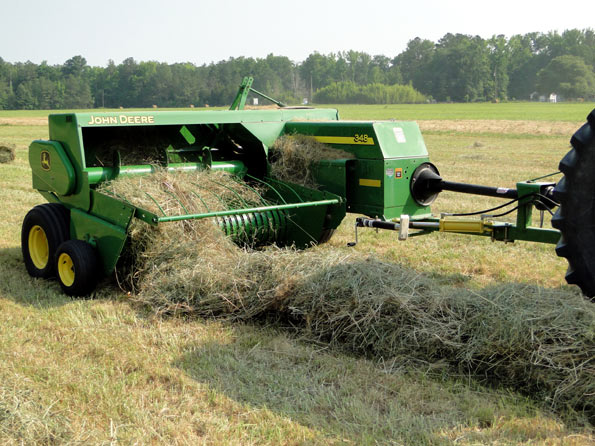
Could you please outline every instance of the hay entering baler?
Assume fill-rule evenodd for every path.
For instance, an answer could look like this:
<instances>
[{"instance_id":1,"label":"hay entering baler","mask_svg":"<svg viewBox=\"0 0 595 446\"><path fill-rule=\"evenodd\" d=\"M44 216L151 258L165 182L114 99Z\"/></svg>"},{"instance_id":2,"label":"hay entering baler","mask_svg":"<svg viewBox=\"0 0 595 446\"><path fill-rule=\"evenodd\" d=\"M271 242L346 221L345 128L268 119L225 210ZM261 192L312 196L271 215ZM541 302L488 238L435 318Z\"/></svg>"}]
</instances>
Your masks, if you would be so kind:
<instances>
[{"instance_id":1,"label":"hay entering baler","mask_svg":"<svg viewBox=\"0 0 595 446\"><path fill-rule=\"evenodd\" d=\"M340 121L336 109L286 108L261 110L243 110L246 98L251 89L251 78L245 78L229 111L160 111L50 114L49 119L50 139L33 141L28 150L34 186L50 203L34 207L24 219L22 230L22 251L27 270L32 277L50 278L56 276L65 294L86 295L94 289L101 275L112 273L125 247L131 223L135 218L155 226L183 220L213 219L226 233L240 243L255 245L273 243L303 247L327 241L348 212L364 215L356 219L356 241L358 227L399 230L399 240L436 231L481 235L505 242L520 240L558 244L557 253L569 259L568 282L578 284L586 295L595 296L595 253L587 248L595 246L595 211L589 207L587 218L577 214L579 203L595 193L595 179L589 173L595 162L594 113L572 139L573 149L559 165L566 178L558 183L530 180L517 183L516 189L449 182L441 178L436 167L431 163L417 123L401 121ZM148 191L139 191L156 205L152 211L102 186L120 177L151 175L165 170L174 172L221 171L230 173L238 184L253 189L259 202L247 202L230 185L224 185L236 199L230 201L217 197L221 206L212 210L203 198L214 193L208 186L216 179L196 184L181 193L191 195L204 204L203 209L186 209L183 198L173 190L164 190L184 211L173 214ZM303 135L348 154L345 158L320 160L311 167L318 187L307 187L273 176L269 150L279 138ZM433 216L429 206L443 190L509 199L503 206L475 213L479 218L456 213ZM550 211L559 206L551 229L532 226L532 210ZM517 223L498 221L499 208L516 204ZM586 184L588 192L568 193L569 188L583 190Z\"/></svg>"}]
</instances>

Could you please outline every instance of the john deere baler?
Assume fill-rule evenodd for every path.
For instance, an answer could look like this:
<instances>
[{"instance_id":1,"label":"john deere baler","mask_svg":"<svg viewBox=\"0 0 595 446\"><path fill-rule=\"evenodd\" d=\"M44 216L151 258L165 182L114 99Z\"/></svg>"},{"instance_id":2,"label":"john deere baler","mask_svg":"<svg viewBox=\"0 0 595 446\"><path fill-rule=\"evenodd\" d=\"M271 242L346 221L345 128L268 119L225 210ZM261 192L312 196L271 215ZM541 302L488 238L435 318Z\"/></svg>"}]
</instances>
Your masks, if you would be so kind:
<instances>
[{"instance_id":1,"label":"john deere baler","mask_svg":"<svg viewBox=\"0 0 595 446\"><path fill-rule=\"evenodd\" d=\"M304 247L327 240L349 211L376 218L391 219L402 215L429 216L429 207L415 202L410 195L409 182L414 170L428 161L427 152L417 124L409 122L340 122L336 109L282 109L275 110L171 111L54 114L49 116L49 141L33 141L29 149L29 159L33 175L33 185L50 204L36 206L25 217L22 233L22 248L26 267L31 276L47 278L56 276L66 294L83 295L93 290L99 276L112 273L124 248L130 223L135 218L154 226L187 219L217 218L224 231L231 235L240 231L266 232L266 242ZM262 205L212 212L169 214L151 212L121 198L97 190L100 184L122 176L150 175L159 169L188 172L200 169L223 170L250 184L257 184L267 190ZM282 135L308 134L320 142L352 154L351 158L319 162L315 168L316 181L321 186L315 190L271 178L268 157L269 147ZM201 193L198 185L194 193Z\"/></svg>"},{"instance_id":2,"label":"john deere baler","mask_svg":"<svg viewBox=\"0 0 595 446\"><path fill-rule=\"evenodd\" d=\"M430 160L417 123L400 121L340 121L336 109L289 108L251 88L251 78L245 78L230 111L160 111L54 114L49 116L49 141L34 141L28 150L34 186L50 203L34 207L24 218L22 230L22 251L27 270L32 277L56 278L67 295L86 295L94 289L100 276L112 273L125 247L131 222L136 218L152 226L183 220L213 218L228 236L253 236L258 242L305 247L328 240L347 212L357 214L355 228L363 228L398 230L400 240L437 231L480 235L507 242L522 240L557 244L557 254L569 258L568 282L578 284L587 296L595 296L595 206L592 198L595 194L595 156L595 112L571 140L574 149L559 164L564 177L560 182L543 181L552 175L517 183L516 189L445 181ZM120 177L150 175L165 169L185 173L205 169L227 171L243 184L263 190L262 203L196 212L168 213L148 191L143 191L160 212L151 211L98 186ZM332 149L339 149L349 157L317 161L313 167L317 187L304 187L272 176L269 150L279 138L305 134ZM503 205L471 213L432 215L429 206L443 190L507 199ZM279 109L243 110L249 91L278 103ZM554 213L553 229L533 226L533 211ZM187 192L199 197L206 185L198 184ZM516 223L497 219L516 210Z\"/></svg>"}]
</instances>

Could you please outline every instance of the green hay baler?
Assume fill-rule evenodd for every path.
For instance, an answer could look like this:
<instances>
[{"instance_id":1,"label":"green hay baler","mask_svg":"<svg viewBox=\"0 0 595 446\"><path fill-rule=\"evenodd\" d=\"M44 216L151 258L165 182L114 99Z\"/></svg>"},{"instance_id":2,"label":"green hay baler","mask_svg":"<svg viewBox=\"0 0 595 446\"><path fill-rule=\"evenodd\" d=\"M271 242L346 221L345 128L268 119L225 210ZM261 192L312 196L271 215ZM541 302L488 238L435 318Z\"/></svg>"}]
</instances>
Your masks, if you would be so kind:
<instances>
[{"instance_id":1,"label":"green hay baler","mask_svg":"<svg viewBox=\"0 0 595 446\"><path fill-rule=\"evenodd\" d=\"M150 225L165 225L173 221L213 218L227 234L245 240L247 234L259 242L306 247L327 241L348 212L362 215L355 220L355 226L399 231L399 239L439 231L480 235L506 242L520 240L558 244L557 253L569 259L568 281L579 285L587 296L595 296L595 256L584 246L595 246L593 205L578 205L576 201L594 196L595 182L590 172L595 161L594 113L572 139L573 149L559 166L565 177L558 184L535 180L519 182L516 189L483 186L445 181L431 162L416 122L394 121L340 121L337 110L282 106L278 109L243 110L253 80L245 78L230 111L154 111L51 114L49 118L49 140L36 140L28 148L34 186L50 203L34 207L26 216L22 228L22 251L27 270L32 277L57 278L64 292L70 295L86 295L93 291L99 278L112 273L125 247L131 222L136 218ZM206 169L230 172L240 181L263 190L262 205L171 215L157 203L160 213L151 212L121 197L102 192L98 185L123 176L150 175L160 169L184 172ZM308 135L329 147L349 152L350 158L318 161L313 168L318 188L310 188L276 179L271 174L269 149L279 137L297 135ZM516 224L496 220L498 209L486 210L481 217L459 214L432 216L430 206L442 190L498 197L508 200L506 204L516 204ZM532 226L532 213L535 207L542 211L558 210L553 220L554 230ZM588 191L578 195L567 192L586 187ZM189 192L200 198L202 187Z\"/></svg>"}]
</instances>

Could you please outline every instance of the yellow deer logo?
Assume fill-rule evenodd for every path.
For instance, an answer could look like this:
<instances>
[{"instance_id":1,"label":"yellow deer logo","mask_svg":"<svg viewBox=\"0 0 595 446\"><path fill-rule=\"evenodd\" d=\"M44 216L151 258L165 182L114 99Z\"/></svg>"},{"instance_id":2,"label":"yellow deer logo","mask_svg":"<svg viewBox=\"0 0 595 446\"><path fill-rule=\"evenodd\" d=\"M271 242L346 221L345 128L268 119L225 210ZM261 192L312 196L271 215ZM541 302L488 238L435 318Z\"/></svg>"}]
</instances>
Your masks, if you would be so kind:
<instances>
[{"instance_id":1,"label":"yellow deer logo","mask_svg":"<svg viewBox=\"0 0 595 446\"><path fill-rule=\"evenodd\" d=\"M44 170L49 171L51 167L50 160L50 153L47 151L42 151L41 154L41 168Z\"/></svg>"}]
</instances>

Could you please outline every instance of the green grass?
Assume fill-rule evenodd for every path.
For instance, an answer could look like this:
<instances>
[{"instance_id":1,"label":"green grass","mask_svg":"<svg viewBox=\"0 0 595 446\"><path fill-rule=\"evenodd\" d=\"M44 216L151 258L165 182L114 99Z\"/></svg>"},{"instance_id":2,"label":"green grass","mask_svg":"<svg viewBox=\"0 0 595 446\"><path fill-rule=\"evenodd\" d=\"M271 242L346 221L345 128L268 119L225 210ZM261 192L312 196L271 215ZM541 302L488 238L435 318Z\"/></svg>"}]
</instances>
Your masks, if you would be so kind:
<instances>
[{"instance_id":1,"label":"green grass","mask_svg":"<svg viewBox=\"0 0 595 446\"><path fill-rule=\"evenodd\" d=\"M466 377L437 372L431 364L420 368L405 367L389 358L377 361L351 356L295 338L282 327L267 327L211 321L153 317L130 304L125 295L107 282L94 300L75 300L62 296L56 283L30 279L24 268L20 252L20 224L28 209L44 200L32 189L26 146L32 139L48 137L46 126L0 125L0 140L17 144L17 161L0 166L0 445L41 444L106 444L309 445L313 444L406 445L474 444L585 445L594 443L592 430L570 414L553 414L530 399L508 391L485 388ZM361 231L358 249L410 267L439 281L474 290L500 283L528 283L544 287L563 287L564 261L554 255L553 247L519 242L508 246L472 237L436 234L399 243L391 232ZM499 137L480 132L432 134L425 137L432 159L446 179L512 187L516 181L556 170L559 158L568 150L568 137L537 138L529 136ZM502 107L515 104L440 105L436 106L406 106L402 114L418 111L427 119L440 119L459 107L465 119L481 118L486 106ZM493 200L443 194L434 210L468 210L491 206ZM328 246L342 249L353 237L353 216L348 217ZM346 108L343 116L384 118L381 108ZM582 121L592 105L570 104L573 120ZM563 104L534 104L544 120L559 120L548 113ZM43 112L0 112L0 117L44 117ZM523 117L510 110L501 112L499 119L539 119L534 113Z\"/></svg>"},{"instance_id":2,"label":"green grass","mask_svg":"<svg viewBox=\"0 0 595 446\"><path fill-rule=\"evenodd\" d=\"M338 105L329 107L338 108L342 119L386 119L409 120L521 120L583 122L588 113L595 108L595 103L558 103L554 104L530 102L508 102L506 103L488 103L466 104L459 103L447 104L381 105Z\"/></svg>"},{"instance_id":3,"label":"green grass","mask_svg":"<svg viewBox=\"0 0 595 446\"><path fill-rule=\"evenodd\" d=\"M316 104L315 107L328 108L337 108L342 119L362 119L366 120L379 119L418 120L459 120L463 119L478 120L525 120L579 122L584 121L588 113L595 108L595 103L564 102L555 104L534 102L505 102L503 103L462 103L367 105L348 105ZM48 113L70 112L75 110L64 110L60 111L52 110L0 110L0 118L31 118L46 117ZM89 112L106 111L117 112L121 109L91 109L87 110L76 110ZM161 108L157 110L192 110L187 108L166 109ZM228 107L212 107L211 110L225 109ZM155 110L151 108L143 110ZM193 110L201 110L200 107ZM137 108L132 110L142 110Z\"/></svg>"}]
</instances>

